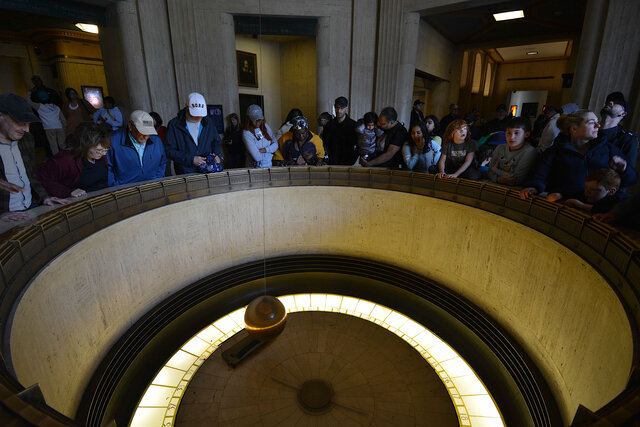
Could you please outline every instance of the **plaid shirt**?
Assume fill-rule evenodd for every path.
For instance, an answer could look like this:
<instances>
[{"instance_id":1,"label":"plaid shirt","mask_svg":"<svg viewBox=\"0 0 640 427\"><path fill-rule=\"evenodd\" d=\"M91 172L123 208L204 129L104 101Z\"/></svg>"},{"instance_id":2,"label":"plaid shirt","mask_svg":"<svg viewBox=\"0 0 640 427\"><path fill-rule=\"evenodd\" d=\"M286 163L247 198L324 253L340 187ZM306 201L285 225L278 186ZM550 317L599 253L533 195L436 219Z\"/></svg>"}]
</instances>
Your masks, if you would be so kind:
<instances>
[{"instance_id":1,"label":"plaid shirt","mask_svg":"<svg viewBox=\"0 0 640 427\"><path fill-rule=\"evenodd\" d=\"M17 143L20 151L28 178L31 186L32 194L32 203L39 203L49 196L44 188L38 180L34 172L35 154L35 141L33 137L30 133L26 133L24 137ZM7 192L0 192L0 212L3 213L9 211L9 204L10 194ZM4 164L1 160L0 163L0 179L6 180Z\"/></svg>"}]
</instances>

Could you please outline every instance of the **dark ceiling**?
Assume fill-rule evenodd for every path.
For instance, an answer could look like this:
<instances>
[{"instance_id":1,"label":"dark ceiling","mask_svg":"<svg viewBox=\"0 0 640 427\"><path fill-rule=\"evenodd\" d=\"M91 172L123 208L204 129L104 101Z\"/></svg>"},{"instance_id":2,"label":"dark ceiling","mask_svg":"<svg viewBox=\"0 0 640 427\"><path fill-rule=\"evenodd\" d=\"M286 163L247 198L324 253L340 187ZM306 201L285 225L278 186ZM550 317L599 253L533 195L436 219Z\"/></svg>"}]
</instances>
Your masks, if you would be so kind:
<instances>
[{"instance_id":1,"label":"dark ceiling","mask_svg":"<svg viewBox=\"0 0 640 427\"><path fill-rule=\"evenodd\" d=\"M27 30L42 29L61 29L73 31L82 31L75 27L75 22L87 22L82 20L73 21L52 17L32 14L24 12L11 10L0 10L0 28L4 31L19 32Z\"/></svg>"},{"instance_id":2,"label":"dark ceiling","mask_svg":"<svg viewBox=\"0 0 640 427\"><path fill-rule=\"evenodd\" d=\"M499 47L537 41L564 40L576 38L580 35L586 3L584 0L512 0L505 2L455 10L449 10L439 13L423 16L423 19L454 44L472 47ZM507 21L496 22L492 15L496 13L520 9L524 10L524 18Z\"/></svg>"},{"instance_id":3,"label":"dark ceiling","mask_svg":"<svg viewBox=\"0 0 640 427\"><path fill-rule=\"evenodd\" d=\"M104 24L107 1L95 0L85 0L81 2L66 0L0 0L0 29L7 31L18 31L41 28L57 28L73 30L78 30L73 26L77 22L91 23L100 25Z\"/></svg>"}]
</instances>

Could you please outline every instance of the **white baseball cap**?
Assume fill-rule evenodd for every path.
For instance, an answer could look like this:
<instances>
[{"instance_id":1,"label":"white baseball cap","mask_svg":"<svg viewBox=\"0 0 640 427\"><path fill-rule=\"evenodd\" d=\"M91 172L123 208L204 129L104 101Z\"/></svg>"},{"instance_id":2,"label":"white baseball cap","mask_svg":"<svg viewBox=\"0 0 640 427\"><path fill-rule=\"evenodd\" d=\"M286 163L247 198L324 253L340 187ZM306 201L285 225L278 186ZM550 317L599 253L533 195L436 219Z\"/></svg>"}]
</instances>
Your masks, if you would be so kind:
<instances>
[{"instance_id":1,"label":"white baseball cap","mask_svg":"<svg viewBox=\"0 0 640 427\"><path fill-rule=\"evenodd\" d=\"M130 116L130 120L138 131L139 132L144 135L157 135L157 132L154 127L154 121L152 117L146 112L141 110L134 110Z\"/></svg>"},{"instance_id":2,"label":"white baseball cap","mask_svg":"<svg viewBox=\"0 0 640 427\"><path fill-rule=\"evenodd\" d=\"M194 92L189 94L187 103L189 110L190 115L196 117L202 117L207 116L207 105L203 95Z\"/></svg>"}]
</instances>

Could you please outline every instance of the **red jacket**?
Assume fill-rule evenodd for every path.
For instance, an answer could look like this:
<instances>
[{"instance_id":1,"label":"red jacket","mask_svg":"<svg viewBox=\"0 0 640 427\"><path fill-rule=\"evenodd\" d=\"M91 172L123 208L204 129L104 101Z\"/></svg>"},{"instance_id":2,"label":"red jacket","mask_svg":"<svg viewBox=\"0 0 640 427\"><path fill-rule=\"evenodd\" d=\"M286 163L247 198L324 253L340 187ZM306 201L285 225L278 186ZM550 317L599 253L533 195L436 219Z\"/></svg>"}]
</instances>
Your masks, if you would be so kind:
<instances>
[{"instance_id":1,"label":"red jacket","mask_svg":"<svg viewBox=\"0 0 640 427\"><path fill-rule=\"evenodd\" d=\"M59 152L37 170L37 176L43 186L50 195L61 198L66 198L71 196L71 192L76 189L75 184L79 181L82 171L82 159L75 159L69 151L65 150ZM106 156L102 156L102 161L107 162Z\"/></svg>"}]
</instances>

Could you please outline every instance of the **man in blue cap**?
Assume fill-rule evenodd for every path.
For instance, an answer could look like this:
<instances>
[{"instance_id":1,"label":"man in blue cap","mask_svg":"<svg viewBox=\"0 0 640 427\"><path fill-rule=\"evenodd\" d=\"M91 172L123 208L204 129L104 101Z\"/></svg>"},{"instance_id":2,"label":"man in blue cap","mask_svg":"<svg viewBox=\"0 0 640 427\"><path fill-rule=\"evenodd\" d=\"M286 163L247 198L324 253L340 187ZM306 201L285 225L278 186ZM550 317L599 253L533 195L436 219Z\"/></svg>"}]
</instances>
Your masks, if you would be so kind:
<instances>
[{"instance_id":1,"label":"man in blue cap","mask_svg":"<svg viewBox=\"0 0 640 427\"><path fill-rule=\"evenodd\" d=\"M34 141L29 132L29 124L38 120L25 99L15 94L1 94L0 99L0 180L0 189L5 190L0 192L0 219L4 221L22 221L32 217L26 211L40 202L45 205L62 204L69 203L68 200L49 196L37 179L34 172Z\"/></svg>"}]
</instances>

